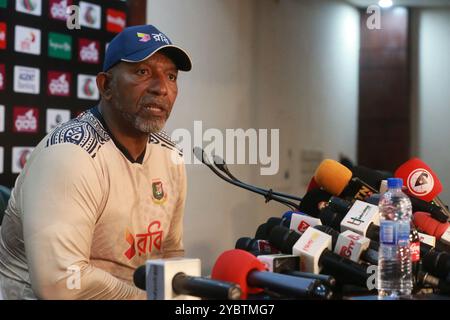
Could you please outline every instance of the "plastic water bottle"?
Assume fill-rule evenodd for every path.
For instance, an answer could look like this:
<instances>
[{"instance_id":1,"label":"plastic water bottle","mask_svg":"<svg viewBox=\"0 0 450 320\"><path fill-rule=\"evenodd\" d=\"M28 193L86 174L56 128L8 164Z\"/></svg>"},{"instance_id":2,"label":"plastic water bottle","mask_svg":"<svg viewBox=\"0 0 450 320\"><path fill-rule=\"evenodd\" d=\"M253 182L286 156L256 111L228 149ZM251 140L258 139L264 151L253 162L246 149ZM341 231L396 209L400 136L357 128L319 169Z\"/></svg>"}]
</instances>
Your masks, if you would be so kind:
<instances>
[{"instance_id":1,"label":"plastic water bottle","mask_svg":"<svg viewBox=\"0 0 450 320\"><path fill-rule=\"evenodd\" d=\"M412 207L410 199L401 190L403 184L403 180L399 178L388 178L388 190L382 195L379 203L380 215L380 240L378 270L378 295L380 299L387 298L397 298L410 295L413 289L411 256L410 247L410 236L412 213Z\"/></svg>"}]
</instances>

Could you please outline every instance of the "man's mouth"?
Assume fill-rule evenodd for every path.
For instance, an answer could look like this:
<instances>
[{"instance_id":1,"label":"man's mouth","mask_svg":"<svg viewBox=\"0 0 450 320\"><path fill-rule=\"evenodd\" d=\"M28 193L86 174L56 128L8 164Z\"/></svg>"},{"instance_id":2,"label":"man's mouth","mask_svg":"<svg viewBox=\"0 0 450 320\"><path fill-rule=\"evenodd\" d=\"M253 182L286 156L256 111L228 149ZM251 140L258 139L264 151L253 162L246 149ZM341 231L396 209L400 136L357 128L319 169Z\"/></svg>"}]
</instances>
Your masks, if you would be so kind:
<instances>
[{"instance_id":1,"label":"man's mouth","mask_svg":"<svg viewBox=\"0 0 450 320\"><path fill-rule=\"evenodd\" d=\"M160 112L164 111L164 108L160 107L161 106L152 105L148 105L143 107L146 109L154 112Z\"/></svg>"},{"instance_id":2,"label":"man's mouth","mask_svg":"<svg viewBox=\"0 0 450 320\"><path fill-rule=\"evenodd\" d=\"M147 104L149 105L144 105L142 114L154 117L166 117L167 113L166 108L163 107L159 105L153 104Z\"/></svg>"}]
</instances>

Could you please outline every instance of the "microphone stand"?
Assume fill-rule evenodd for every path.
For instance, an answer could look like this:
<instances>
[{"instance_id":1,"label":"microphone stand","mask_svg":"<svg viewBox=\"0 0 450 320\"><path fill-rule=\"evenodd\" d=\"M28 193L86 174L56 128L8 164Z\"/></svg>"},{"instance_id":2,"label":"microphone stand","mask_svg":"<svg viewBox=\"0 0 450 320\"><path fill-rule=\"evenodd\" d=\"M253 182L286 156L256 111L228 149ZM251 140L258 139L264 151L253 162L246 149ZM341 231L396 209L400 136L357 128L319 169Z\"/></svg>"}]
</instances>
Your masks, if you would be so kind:
<instances>
[{"instance_id":1,"label":"microphone stand","mask_svg":"<svg viewBox=\"0 0 450 320\"><path fill-rule=\"evenodd\" d=\"M239 182L243 183L245 183L235 177L229 170L227 165L224 160L219 157L215 155L213 163L217 168L226 174L232 179ZM278 196L289 199L296 200L301 202L302 198L295 196L287 194L274 191L272 191L272 194ZM268 190L258 187L254 186L256 188L263 191L268 192Z\"/></svg>"},{"instance_id":2,"label":"microphone stand","mask_svg":"<svg viewBox=\"0 0 450 320\"><path fill-rule=\"evenodd\" d=\"M204 150L198 147L193 148L193 152L197 159L201 161L204 164L219 177L229 183L247 190L264 196L266 200L266 203L272 200L276 201L283 204L287 206L293 210L299 210L299 206L295 203L273 194L272 190L267 190L261 189L248 185L237 180L236 181L225 176L220 173L209 161L205 154Z\"/></svg>"}]
</instances>

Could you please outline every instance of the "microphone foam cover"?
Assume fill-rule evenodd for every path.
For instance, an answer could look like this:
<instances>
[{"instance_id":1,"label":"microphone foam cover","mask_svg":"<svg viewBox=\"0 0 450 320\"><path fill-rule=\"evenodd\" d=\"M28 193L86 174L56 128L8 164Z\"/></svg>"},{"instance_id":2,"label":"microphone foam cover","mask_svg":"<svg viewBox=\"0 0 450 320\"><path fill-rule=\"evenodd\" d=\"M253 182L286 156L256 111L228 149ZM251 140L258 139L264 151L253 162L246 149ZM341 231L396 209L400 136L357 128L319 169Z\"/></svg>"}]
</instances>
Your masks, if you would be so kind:
<instances>
[{"instance_id":1,"label":"microphone foam cover","mask_svg":"<svg viewBox=\"0 0 450 320\"><path fill-rule=\"evenodd\" d=\"M300 237L300 235L293 231L288 228L281 226L275 226L272 230L269 236L269 241L271 245L278 249L283 253L288 254L292 254L292 249L293 247Z\"/></svg>"},{"instance_id":2,"label":"microphone foam cover","mask_svg":"<svg viewBox=\"0 0 450 320\"><path fill-rule=\"evenodd\" d=\"M142 290L146 290L146 266L145 264L140 266L134 271L133 277L133 281L136 287L137 287Z\"/></svg>"},{"instance_id":3,"label":"microphone foam cover","mask_svg":"<svg viewBox=\"0 0 450 320\"><path fill-rule=\"evenodd\" d=\"M450 224L448 223L441 223L431 217L430 213L424 212L414 212L413 219L414 225L425 233L429 235L435 236L438 241L445 231L449 228Z\"/></svg>"},{"instance_id":4,"label":"microphone foam cover","mask_svg":"<svg viewBox=\"0 0 450 320\"><path fill-rule=\"evenodd\" d=\"M334 160L328 159L324 159L316 170L314 178L319 185L328 192L336 196L339 196L352 178L352 172L347 168L341 164Z\"/></svg>"},{"instance_id":5,"label":"microphone foam cover","mask_svg":"<svg viewBox=\"0 0 450 320\"><path fill-rule=\"evenodd\" d=\"M281 220L283 219L275 217L271 217L267 220L266 225L266 232L269 237L272 230L275 226L277 226L281 225L283 221Z\"/></svg>"},{"instance_id":6,"label":"microphone foam cover","mask_svg":"<svg viewBox=\"0 0 450 320\"><path fill-rule=\"evenodd\" d=\"M418 198L430 202L442 191L442 185L436 174L432 171L430 167L421 160L417 158L412 158L400 166L395 172L395 177L402 178L404 184L408 189L409 193Z\"/></svg>"},{"instance_id":7,"label":"microphone foam cover","mask_svg":"<svg viewBox=\"0 0 450 320\"><path fill-rule=\"evenodd\" d=\"M216 261L211 274L212 279L231 282L239 285L242 291L242 298L246 299L249 294L259 293L264 290L260 288L249 287L247 283L247 277L250 272L255 271L266 271L266 267L263 263L250 253L239 249L234 249L223 252Z\"/></svg>"},{"instance_id":8,"label":"microphone foam cover","mask_svg":"<svg viewBox=\"0 0 450 320\"><path fill-rule=\"evenodd\" d=\"M342 216L333 210L327 207L325 207L325 208L321 210L320 219L323 225L325 225L331 227L336 230L340 230L340 224L344 216Z\"/></svg>"},{"instance_id":9,"label":"microphone foam cover","mask_svg":"<svg viewBox=\"0 0 450 320\"><path fill-rule=\"evenodd\" d=\"M290 220L292 216L293 213L298 213L295 211L290 211L292 210L288 211L287 211L283 214L282 219L284 220L288 219L286 220Z\"/></svg>"},{"instance_id":10,"label":"microphone foam cover","mask_svg":"<svg viewBox=\"0 0 450 320\"><path fill-rule=\"evenodd\" d=\"M372 194L372 195L364 200L366 202L370 204L376 205L380 205L379 204L381 198L381 194Z\"/></svg>"},{"instance_id":11,"label":"microphone foam cover","mask_svg":"<svg viewBox=\"0 0 450 320\"><path fill-rule=\"evenodd\" d=\"M393 177L393 173L386 172L382 172L377 170L370 169L366 167L362 166L356 166L352 168L353 177L357 177L369 185L373 188L377 190L380 190L380 185L382 180L386 180L389 178Z\"/></svg>"},{"instance_id":12,"label":"microphone foam cover","mask_svg":"<svg viewBox=\"0 0 450 320\"><path fill-rule=\"evenodd\" d=\"M239 249L247 251L249 250L250 242L251 244L252 239L248 237L242 237L237 240L235 245L235 249Z\"/></svg>"},{"instance_id":13,"label":"microphone foam cover","mask_svg":"<svg viewBox=\"0 0 450 320\"><path fill-rule=\"evenodd\" d=\"M328 202L332 195L324 190L319 189L315 189L307 192L304 196L299 206L299 210L304 213L308 215L313 217L318 218L320 214L320 210L323 205Z\"/></svg>"},{"instance_id":14,"label":"microphone foam cover","mask_svg":"<svg viewBox=\"0 0 450 320\"><path fill-rule=\"evenodd\" d=\"M268 238L267 226L265 222L258 227L256 232L255 235L255 239L258 240L267 240Z\"/></svg>"}]
</instances>

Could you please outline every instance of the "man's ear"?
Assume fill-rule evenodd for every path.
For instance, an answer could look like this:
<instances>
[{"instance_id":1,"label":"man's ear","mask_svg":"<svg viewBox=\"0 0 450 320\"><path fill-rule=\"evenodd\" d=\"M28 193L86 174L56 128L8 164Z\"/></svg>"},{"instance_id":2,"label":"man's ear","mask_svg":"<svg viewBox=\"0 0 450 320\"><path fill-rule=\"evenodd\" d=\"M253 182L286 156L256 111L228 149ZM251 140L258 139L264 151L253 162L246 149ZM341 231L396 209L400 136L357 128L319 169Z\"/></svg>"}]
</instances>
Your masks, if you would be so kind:
<instances>
[{"instance_id":1,"label":"man's ear","mask_svg":"<svg viewBox=\"0 0 450 320\"><path fill-rule=\"evenodd\" d=\"M112 81L112 74L108 72L101 72L97 74L96 81L99 92L102 98L108 100L111 98L112 94L112 87L111 89Z\"/></svg>"}]
</instances>

